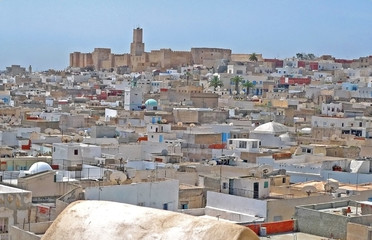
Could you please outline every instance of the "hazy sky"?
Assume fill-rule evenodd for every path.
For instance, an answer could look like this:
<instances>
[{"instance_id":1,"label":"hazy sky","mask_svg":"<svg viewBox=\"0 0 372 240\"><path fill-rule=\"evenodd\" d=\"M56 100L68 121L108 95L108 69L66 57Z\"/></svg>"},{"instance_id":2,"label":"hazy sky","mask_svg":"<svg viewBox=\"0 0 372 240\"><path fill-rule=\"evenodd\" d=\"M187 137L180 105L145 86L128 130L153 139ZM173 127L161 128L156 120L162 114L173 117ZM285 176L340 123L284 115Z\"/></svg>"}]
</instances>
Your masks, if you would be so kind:
<instances>
[{"instance_id":1,"label":"hazy sky","mask_svg":"<svg viewBox=\"0 0 372 240\"><path fill-rule=\"evenodd\" d=\"M45 70L51 68L63 70L69 63L69 52L92 52L95 47L110 47L115 54L128 53L132 35L132 29L139 26L143 28L146 51L163 48L170 48L174 50L188 50L192 47L213 47L230 48L235 53L262 53L264 58L282 58L294 56L297 52L313 53L317 55L330 54L338 58L352 59L372 54L372 0L366 0L224 0L190 0L186 1L174 0L0 0L0 71L14 63L27 67L31 64L34 70Z\"/></svg>"}]
</instances>

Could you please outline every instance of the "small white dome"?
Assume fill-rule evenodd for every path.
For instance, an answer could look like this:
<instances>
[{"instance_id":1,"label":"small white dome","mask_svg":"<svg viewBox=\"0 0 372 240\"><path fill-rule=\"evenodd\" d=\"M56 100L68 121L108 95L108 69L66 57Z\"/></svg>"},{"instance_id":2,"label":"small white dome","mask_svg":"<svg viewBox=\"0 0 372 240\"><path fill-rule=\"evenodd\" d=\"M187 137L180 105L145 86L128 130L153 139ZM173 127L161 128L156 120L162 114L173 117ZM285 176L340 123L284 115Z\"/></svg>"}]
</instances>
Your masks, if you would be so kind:
<instances>
[{"instance_id":1,"label":"small white dome","mask_svg":"<svg viewBox=\"0 0 372 240\"><path fill-rule=\"evenodd\" d=\"M284 125L276 122L270 122L263 124L257 127L252 131L255 133L266 133L277 134L284 133L288 132L288 128Z\"/></svg>"},{"instance_id":2,"label":"small white dome","mask_svg":"<svg viewBox=\"0 0 372 240\"><path fill-rule=\"evenodd\" d=\"M45 171L53 170L50 165L44 162L37 162L33 164L32 164L30 168L26 173L31 174L39 173Z\"/></svg>"},{"instance_id":3,"label":"small white dome","mask_svg":"<svg viewBox=\"0 0 372 240\"><path fill-rule=\"evenodd\" d=\"M311 134L311 130L313 129L310 128L303 128L299 130L300 133L307 134Z\"/></svg>"},{"instance_id":4,"label":"small white dome","mask_svg":"<svg viewBox=\"0 0 372 240\"><path fill-rule=\"evenodd\" d=\"M288 132L283 134L282 134L278 137L282 140L280 141L286 142L290 142L290 140L291 140L289 135Z\"/></svg>"}]
</instances>

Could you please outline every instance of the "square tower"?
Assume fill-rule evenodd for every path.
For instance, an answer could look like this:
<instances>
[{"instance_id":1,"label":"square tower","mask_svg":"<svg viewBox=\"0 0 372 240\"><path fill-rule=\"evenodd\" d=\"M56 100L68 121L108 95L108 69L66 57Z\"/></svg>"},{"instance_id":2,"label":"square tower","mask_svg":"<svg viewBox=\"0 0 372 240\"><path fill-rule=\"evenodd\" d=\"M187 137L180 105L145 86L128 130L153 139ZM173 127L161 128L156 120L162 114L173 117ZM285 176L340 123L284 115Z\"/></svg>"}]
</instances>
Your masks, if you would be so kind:
<instances>
[{"instance_id":1,"label":"square tower","mask_svg":"<svg viewBox=\"0 0 372 240\"><path fill-rule=\"evenodd\" d=\"M143 29L138 27L139 28L133 29L133 42L131 43L130 54L133 56L142 56L142 55L144 52L144 43L142 42L143 36Z\"/></svg>"}]
</instances>

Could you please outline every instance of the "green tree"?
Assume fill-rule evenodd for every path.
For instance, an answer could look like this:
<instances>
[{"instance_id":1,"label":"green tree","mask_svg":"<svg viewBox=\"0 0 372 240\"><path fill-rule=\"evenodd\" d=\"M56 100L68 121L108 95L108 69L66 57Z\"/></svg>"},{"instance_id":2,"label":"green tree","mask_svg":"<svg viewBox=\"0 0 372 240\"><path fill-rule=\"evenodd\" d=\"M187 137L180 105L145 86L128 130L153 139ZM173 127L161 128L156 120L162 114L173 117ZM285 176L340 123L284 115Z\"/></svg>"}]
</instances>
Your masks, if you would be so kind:
<instances>
[{"instance_id":1,"label":"green tree","mask_svg":"<svg viewBox=\"0 0 372 240\"><path fill-rule=\"evenodd\" d=\"M246 88L246 95L249 95L250 90L252 87L253 89L255 85L251 82L247 81L245 82L244 82L242 86L245 88Z\"/></svg>"},{"instance_id":2,"label":"green tree","mask_svg":"<svg viewBox=\"0 0 372 240\"><path fill-rule=\"evenodd\" d=\"M213 76L212 80L211 78L209 85L210 84L214 89L215 92L217 87L222 87L223 85L222 81L220 80L218 76Z\"/></svg>"},{"instance_id":3,"label":"green tree","mask_svg":"<svg viewBox=\"0 0 372 240\"><path fill-rule=\"evenodd\" d=\"M296 57L301 60L304 59L304 53L296 53Z\"/></svg>"},{"instance_id":4,"label":"green tree","mask_svg":"<svg viewBox=\"0 0 372 240\"><path fill-rule=\"evenodd\" d=\"M189 80L194 78L193 77L193 75L189 72L191 71L187 71L185 74L186 82L187 85L189 85Z\"/></svg>"},{"instance_id":5,"label":"green tree","mask_svg":"<svg viewBox=\"0 0 372 240\"><path fill-rule=\"evenodd\" d=\"M232 78L231 77L231 81L234 83L235 87L235 90L238 94L239 92L239 85L242 81L244 79L240 76L236 76Z\"/></svg>"},{"instance_id":6,"label":"green tree","mask_svg":"<svg viewBox=\"0 0 372 240\"><path fill-rule=\"evenodd\" d=\"M313 60L317 57L312 53L309 53L308 56L309 60Z\"/></svg>"},{"instance_id":7,"label":"green tree","mask_svg":"<svg viewBox=\"0 0 372 240\"><path fill-rule=\"evenodd\" d=\"M252 53L249 58L250 62L251 61L257 62L258 61L257 54L256 53Z\"/></svg>"},{"instance_id":8,"label":"green tree","mask_svg":"<svg viewBox=\"0 0 372 240\"><path fill-rule=\"evenodd\" d=\"M303 53L296 53L296 58L298 58L300 60L313 60L317 57L312 53L307 53L309 54Z\"/></svg>"}]
</instances>

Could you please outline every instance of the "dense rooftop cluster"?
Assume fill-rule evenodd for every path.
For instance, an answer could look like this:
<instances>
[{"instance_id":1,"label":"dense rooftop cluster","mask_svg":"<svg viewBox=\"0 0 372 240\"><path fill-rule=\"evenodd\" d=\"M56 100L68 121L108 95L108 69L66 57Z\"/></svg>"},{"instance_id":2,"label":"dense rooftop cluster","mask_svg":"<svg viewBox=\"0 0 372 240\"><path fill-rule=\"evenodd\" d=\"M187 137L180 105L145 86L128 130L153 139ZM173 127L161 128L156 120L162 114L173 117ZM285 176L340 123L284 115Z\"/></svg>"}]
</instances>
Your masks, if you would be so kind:
<instances>
[{"instance_id":1,"label":"dense rooftop cluster","mask_svg":"<svg viewBox=\"0 0 372 240\"><path fill-rule=\"evenodd\" d=\"M92 54L71 53L71 66L63 71L34 72L18 65L9 66L0 76L0 157L1 162L0 215L0 236L20 236L25 231L35 232L33 237L50 236L61 234L65 224L62 220L52 227L40 223L54 220L69 204L79 200L104 200L172 211L244 225L261 235L293 231L351 240L357 231L371 232L369 225L372 188L372 151L372 56L349 60L299 53L294 57L283 59L266 59L260 54L233 54L229 49L206 48L192 48L190 52L176 52L164 49L145 52L142 40L142 29L135 29L131 53L122 55L111 54L109 50L96 49ZM305 219L310 213L332 221L317 222L313 218L310 225ZM343 230L337 232L337 220Z\"/></svg>"}]
</instances>

